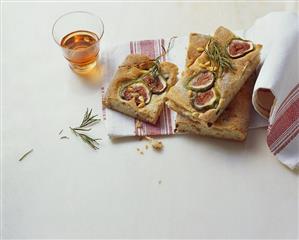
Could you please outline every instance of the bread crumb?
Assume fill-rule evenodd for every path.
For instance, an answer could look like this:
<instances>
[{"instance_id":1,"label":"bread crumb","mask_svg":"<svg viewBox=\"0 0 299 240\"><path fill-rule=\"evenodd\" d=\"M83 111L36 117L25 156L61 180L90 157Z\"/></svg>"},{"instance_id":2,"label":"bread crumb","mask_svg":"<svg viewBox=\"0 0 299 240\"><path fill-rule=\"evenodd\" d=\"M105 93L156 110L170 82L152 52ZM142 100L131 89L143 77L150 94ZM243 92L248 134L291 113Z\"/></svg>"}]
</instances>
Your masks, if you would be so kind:
<instances>
[{"instance_id":1,"label":"bread crumb","mask_svg":"<svg viewBox=\"0 0 299 240\"><path fill-rule=\"evenodd\" d=\"M197 51L202 52L204 51L204 48L200 47L199 48L198 46Z\"/></svg>"},{"instance_id":2,"label":"bread crumb","mask_svg":"<svg viewBox=\"0 0 299 240\"><path fill-rule=\"evenodd\" d=\"M137 148L137 152L142 155L144 155L144 152L141 150L143 149Z\"/></svg>"},{"instance_id":3,"label":"bread crumb","mask_svg":"<svg viewBox=\"0 0 299 240\"><path fill-rule=\"evenodd\" d=\"M193 94L192 90L188 90L188 96L191 97L193 96Z\"/></svg>"},{"instance_id":4,"label":"bread crumb","mask_svg":"<svg viewBox=\"0 0 299 240\"><path fill-rule=\"evenodd\" d=\"M142 128L143 125L141 121L137 119L135 124L136 128Z\"/></svg>"},{"instance_id":5,"label":"bread crumb","mask_svg":"<svg viewBox=\"0 0 299 240\"><path fill-rule=\"evenodd\" d=\"M145 147L146 151L148 149L148 145L146 143Z\"/></svg>"},{"instance_id":6,"label":"bread crumb","mask_svg":"<svg viewBox=\"0 0 299 240\"><path fill-rule=\"evenodd\" d=\"M150 137L146 136L145 137L146 139L150 141L150 143L153 148L154 149L158 151L162 150L164 146L163 146L162 142Z\"/></svg>"}]
</instances>

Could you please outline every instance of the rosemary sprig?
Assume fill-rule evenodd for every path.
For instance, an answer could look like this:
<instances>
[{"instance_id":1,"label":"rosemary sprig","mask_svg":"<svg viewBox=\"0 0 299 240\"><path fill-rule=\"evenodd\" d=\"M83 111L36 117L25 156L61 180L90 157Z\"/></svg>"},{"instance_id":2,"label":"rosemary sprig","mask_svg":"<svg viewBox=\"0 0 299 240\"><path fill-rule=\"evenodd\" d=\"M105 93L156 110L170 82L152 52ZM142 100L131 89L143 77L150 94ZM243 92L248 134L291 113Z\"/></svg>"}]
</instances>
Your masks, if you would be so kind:
<instances>
[{"instance_id":1,"label":"rosemary sprig","mask_svg":"<svg viewBox=\"0 0 299 240\"><path fill-rule=\"evenodd\" d=\"M218 68L221 68L222 71L234 70L234 68L231 61L226 52L227 51L224 51L220 45L216 40L212 39L210 39L205 50L206 54L208 55L209 59L215 63Z\"/></svg>"},{"instance_id":2,"label":"rosemary sprig","mask_svg":"<svg viewBox=\"0 0 299 240\"><path fill-rule=\"evenodd\" d=\"M18 160L21 161L32 152L33 152L33 149L32 149L28 151L24 154L23 153L22 157Z\"/></svg>"},{"instance_id":3,"label":"rosemary sprig","mask_svg":"<svg viewBox=\"0 0 299 240\"><path fill-rule=\"evenodd\" d=\"M88 107L85 113L84 117L79 127L80 128L88 127L100 121L100 119L95 118L99 115L91 115L92 113L92 109L88 110Z\"/></svg>"},{"instance_id":4,"label":"rosemary sprig","mask_svg":"<svg viewBox=\"0 0 299 240\"><path fill-rule=\"evenodd\" d=\"M77 131L70 127L70 128L74 133L75 135L80 137L82 140L83 141L86 143L95 150L99 149L98 147L99 143L98 141L102 139L100 138L93 138L83 133L81 133Z\"/></svg>"},{"instance_id":5,"label":"rosemary sprig","mask_svg":"<svg viewBox=\"0 0 299 240\"><path fill-rule=\"evenodd\" d=\"M158 77L156 76L161 75L160 70L160 59L164 56L166 56L173 47L174 45L174 41L177 36L172 36L169 41L166 50L164 46L162 46L162 49L163 53L157 57L153 59L150 59L150 60L153 64L153 66L140 76L138 79L141 79L148 75L152 75L154 77ZM122 65L119 67L127 67L126 65ZM137 66L137 68L139 64L135 64L132 66Z\"/></svg>"},{"instance_id":6,"label":"rosemary sprig","mask_svg":"<svg viewBox=\"0 0 299 240\"><path fill-rule=\"evenodd\" d=\"M178 37L176 36L172 36L169 41L166 50L165 48L162 44L162 47L163 53L154 59L151 59L152 63L153 61L153 66L148 70L149 71L145 73L140 77L142 78L146 76L147 75L151 74L154 78L161 74L160 71L160 59L164 56L166 56L173 47L174 45L174 40Z\"/></svg>"},{"instance_id":7,"label":"rosemary sprig","mask_svg":"<svg viewBox=\"0 0 299 240\"><path fill-rule=\"evenodd\" d=\"M97 115L92 115L92 109L88 110L90 109L87 108L82 121L79 127L75 127L75 128L70 127L70 128L75 135L80 137L82 141L83 141L86 143L95 150L98 149L99 142L97 141L102 140L99 138L93 138L89 136L82 132L87 132L91 130L91 126L99 122L101 120L95 117L99 116Z\"/></svg>"}]
</instances>

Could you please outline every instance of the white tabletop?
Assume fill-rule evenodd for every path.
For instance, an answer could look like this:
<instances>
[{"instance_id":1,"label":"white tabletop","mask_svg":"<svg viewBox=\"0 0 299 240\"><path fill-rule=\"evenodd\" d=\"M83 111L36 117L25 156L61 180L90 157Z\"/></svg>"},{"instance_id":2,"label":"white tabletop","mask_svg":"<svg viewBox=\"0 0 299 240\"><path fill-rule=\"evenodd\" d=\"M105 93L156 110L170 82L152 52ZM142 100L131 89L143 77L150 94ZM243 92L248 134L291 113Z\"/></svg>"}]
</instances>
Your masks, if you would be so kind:
<instances>
[{"instance_id":1,"label":"white tabletop","mask_svg":"<svg viewBox=\"0 0 299 240\"><path fill-rule=\"evenodd\" d=\"M189 238L296 238L298 234L298 175L281 165L269 151L265 141L265 129L251 130L245 143L239 143L194 136L163 137L165 148L161 154L148 149L143 156L137 153L136 148L145 146L145 142L132 139L113 142L108 138L102 122L94 128L94 134L103 138L100 150L94 151L69 132L68 127L78 124L86 107L91 107L100 114L101 104L101 93L97 87L87 87L68 67L60 50L54 42L51 35L52 24L61 14L74 10L87 10L97 14L103 18L106 30L102 44L103 48L130 40L153 39L162 36L185 35L191 32L212 32L219 24L234 29L242 29L250 26L256 18L277 10L298 10L296 3L285 4L281 3L141 3L3 3L2 68L2 118L3 122L2 137L2 229L4 238ZM20 163L17 158L32 147L35 151ZM58 134L62 128L71 140L60 140Z\"/></svg>"}]
</instances>

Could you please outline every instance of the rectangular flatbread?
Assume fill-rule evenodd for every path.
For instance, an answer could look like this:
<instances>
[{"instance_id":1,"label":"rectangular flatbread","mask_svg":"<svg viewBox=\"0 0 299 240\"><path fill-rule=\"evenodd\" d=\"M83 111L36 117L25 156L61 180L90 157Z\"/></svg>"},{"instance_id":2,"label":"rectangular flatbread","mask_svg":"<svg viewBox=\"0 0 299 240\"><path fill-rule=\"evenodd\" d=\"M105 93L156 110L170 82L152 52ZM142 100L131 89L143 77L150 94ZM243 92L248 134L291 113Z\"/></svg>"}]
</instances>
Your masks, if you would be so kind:
<instances>
[{"instance_id":1,"label":"rectangular flatbread","mask_svg":"<svg viewBox=\"0 0 299 240\"><path fill-rule=\"evenodd\" d=\"M166 94L171 86L173 86L177 81L178 68L174 64L167 62L158 62L145 55L133 54L127 57L123 63L118 69L107 91L103 101L103 104L107 107L143 121L155 124L157 121L163 108L166 98Z\"/></svg>"},{"instance_id":2,"label":"rectangular flatbread","mask_svg":"<svg viewBox=\"0 0 299 240\"><path fill-rule=\"evenodd\" d=\"M181 77L174 87L171 88L167 95L168 100L167 105L173 110L193 121L207 124L215 122L239 91L249 77L255 70L260 61L260 56L261 45L252 43L251 41L241 39L229 30L223 27L219 27L216 31L213 37L196 33L191 33L189 37L189 44L187 52L186 67Z\"/></svg>"},{"instance_id":3,"label":"rectangular flatbread","mask_svg":"<svg viewBox=\"0 0 299 240\"><path fill-rule=\"evenodd\" d=\"M251 102L251 98L253 86L254 81L256 77L254 73L237 94L224 111L214 123L206 124L201 124L203 123L193 121L183 116L178 114L176 120L176 131L181 132L201 135L233 140L242 141L246 139L247 134L250 115Z\"/></svg>"}]
</instances>

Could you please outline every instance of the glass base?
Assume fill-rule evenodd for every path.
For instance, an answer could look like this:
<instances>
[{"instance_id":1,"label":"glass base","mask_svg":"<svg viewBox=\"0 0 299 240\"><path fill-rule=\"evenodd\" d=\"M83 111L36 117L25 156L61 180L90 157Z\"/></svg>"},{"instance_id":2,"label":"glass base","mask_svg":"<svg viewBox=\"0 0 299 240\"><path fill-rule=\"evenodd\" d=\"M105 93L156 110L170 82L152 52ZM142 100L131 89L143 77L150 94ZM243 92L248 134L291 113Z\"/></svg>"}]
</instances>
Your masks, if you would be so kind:
<instances>
[{"instance_id":1,"label":"glass base","mask_svg":"<svg viewBox=\"0 0 299 240\"><path fill-rule=\"evenodd\" d=\"M97 61L95 61L93 62L83 66L82 65L70 64L69 65L72 70L77 73L81 74L86 73L90 71L95 67L96 67L97 63Z\"/></svg>"}]
</instances>

